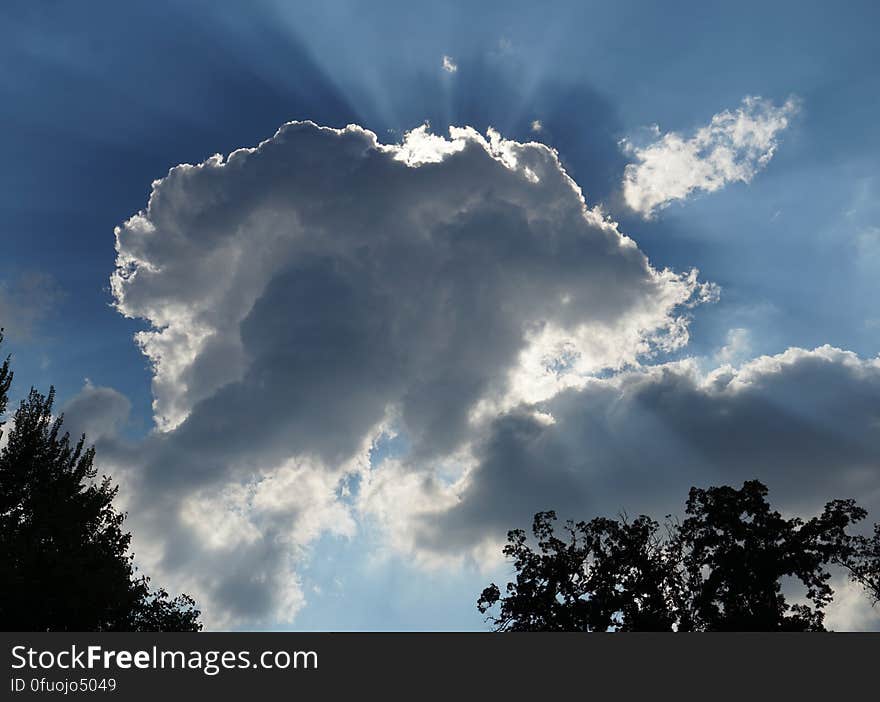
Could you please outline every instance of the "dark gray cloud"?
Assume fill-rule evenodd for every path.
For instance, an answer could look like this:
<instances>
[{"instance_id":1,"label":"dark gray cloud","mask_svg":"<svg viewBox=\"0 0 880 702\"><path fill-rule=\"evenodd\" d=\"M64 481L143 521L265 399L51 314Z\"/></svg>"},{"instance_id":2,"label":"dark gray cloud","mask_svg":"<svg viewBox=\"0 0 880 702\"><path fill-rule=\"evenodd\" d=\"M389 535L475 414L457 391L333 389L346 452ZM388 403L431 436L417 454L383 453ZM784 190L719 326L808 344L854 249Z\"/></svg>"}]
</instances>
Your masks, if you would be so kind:
<instances>
[{"instance_id":1,"label":"dark gray cloud","mask_svg":"<svg viewBox=\"0 0 880 702\"><path fill-rule=\"evenodd\" d=\"M407 525L412 549L458 555L487 541L500 541L508 529L527 526L536 510L552 509L572 518L644 512L660 517L668 513L680 513L689 487L739 483L758 477L770 486L772 502L795 514L812 512L834 497L855 497L880 519L880 359L863 360L848 352L825 346L812 351L791 349L777 356L757 358L736 369L727 365L704 374L694 361L655 366L588 383L583 389L565 391L537 407L523 407L497 418L474 450L476 462L470 473L449 489L456 494L445 509L413 514Z\"/></svg>"},{"instance_id":2,"label":"dark gray cloud","mask_svg":"<svg viewBox=\"0 0 880 702\"><path fill-rule=\"evenodd\" d=\"M131 404L128 398L112 388L92 385L88 380L79 393L68 401L62 408L65 429L74 439L84 434L89 442L98 442L106 438L115 438L123 429L129 417Z\"/></svg>"}]
</instances>

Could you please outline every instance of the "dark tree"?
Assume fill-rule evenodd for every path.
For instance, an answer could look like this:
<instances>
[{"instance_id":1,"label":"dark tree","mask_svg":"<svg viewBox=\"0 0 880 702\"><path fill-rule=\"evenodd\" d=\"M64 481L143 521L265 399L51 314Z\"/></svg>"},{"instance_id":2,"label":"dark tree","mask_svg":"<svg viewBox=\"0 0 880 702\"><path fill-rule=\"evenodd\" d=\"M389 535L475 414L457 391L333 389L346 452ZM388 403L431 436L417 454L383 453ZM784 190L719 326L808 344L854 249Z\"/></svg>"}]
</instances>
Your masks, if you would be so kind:
<instances>
[{"instance_id":1,"label":"dark tree","mask_svg":"<svg viewBox=\"0 0 880 702\"><path fill-rule=\"evenodd\" d=\"M53 418L54 388L46 397L32 388L27 398L20 403L0 454L0 628L9 631L64 630L68 631L145 630L198 631L201 627L194 601L186 596L171 599L163 589L151 590L148 578L137 575L129 549L131 535L121 529L125 516L115 510L112 503L118 488L105 476L98 480L94 463L95 449L86 447L84 435L74 444L63 431L63 417ZM12 375L7 358L0 370L0 412L5 411Z\"/></svg>"},{"instance_id":2,"label":"dark tree","mask_svg":"<svg viewBox=\"0 0 880 702\"><path fill-rule=\"evenodd\" d=\"M498 617L489 617L498 631L605 631L612 627L621 630L671 630L681 609L681 579L674 552L675 544L660 538L658 523L642 515L633 521L598 518L588 522L565 522L563 540L554 535L555 512L537 513L532 527L538 550L531 549L524 530L509 531L505 555L512 560L517 573L516 582L507 585L505 597L494 583L484 590L477 606L484 614L497 604L501 606Z\"/></svg>"},{"instance_id":3,"label":"dark tree","mask_svg":"<svg viewBox=\"0 0 880 702\"><path fill-rule=\"evenodd\" d=\"M851 500L829 501L821 515L808 520L786 519L769 507L766 487L758 481L748 481L739 490L731 487L691 488L683 523L668 525L663 535L657 522L643 515L632 521L598 518L589 522L565 523L565 538L554 536L554 512L537 513L532 527L537 548L532 547L523 529L509 532L504 554L513 560L517 581L507 585L504 595L495 583L484 590L476 606L488 616L497 631L823 631L823 608L833 600L828 565L847 563L853 576L869 588L877 586L879 540L847 535L846 528L867 514ZM804 587L807 604L788 604L781 586L784 578L798 579Z\"/></svg>"},{"instance_id":4,"label":"dark tree","mask_svg":"<svg viewBox=\"0 0 880 702\"><path fill-rule=\"evenodd\" d=\"M712 631L808 631L823 630L823 608L831 602L834 593L828 583L831 576L827 566L849 550L850 537L845 531L849 525L864 518L867 513L852 500L837 500L827 503L821 515L805 522L799 518L785 519L767 503L767 487L757 481L747 481L740 490L727 486L704 489L692 488L687 503L687 516L678 531L696 627ZM780 583L785 576L800 580L812 605L788 605Z\"/></svg>"}]
</instances>

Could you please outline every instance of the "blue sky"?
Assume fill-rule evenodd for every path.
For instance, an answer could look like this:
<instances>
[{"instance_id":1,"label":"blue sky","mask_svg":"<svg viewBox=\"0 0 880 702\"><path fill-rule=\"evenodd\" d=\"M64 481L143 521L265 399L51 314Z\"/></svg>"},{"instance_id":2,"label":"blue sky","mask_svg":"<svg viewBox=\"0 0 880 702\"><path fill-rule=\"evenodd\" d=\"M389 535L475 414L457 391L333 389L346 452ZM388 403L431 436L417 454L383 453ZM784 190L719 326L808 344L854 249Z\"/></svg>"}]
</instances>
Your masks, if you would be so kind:
<instances>
[{"instance_id":1,"label":"blue sky","mask_svg":"<svg viewBox=\"0 0 880 702\"><path fill-rule=\"evenodd\" d=\"M1 289L19 329L5 322L20 396L28 384L56 386L61 405L78 395L85 381L127 397L132 409L116 440L135 447L153 428L151 367L131 337L150 326L144 319L126 319L114 307L109 278L115 267L114 228L145 207L152 183L174 166L256 145L292 119L336 127L357 123L392 145L425 122L440 136L452 125L493 128L513 142L541 141L557 149L563 166L583 190L589 206L601 204L658 270L699 268L700 279L720 286L720 299L690 309L689 343L643 364L691 358L707 373L725 359L740 363L795 347L811 350L826 343L870 360L880 351L880 314L876 306L880 255L880 167L878 10L874 2L460 3L256 2L241 4L159 2L6 2L0 12L0 175ZM413 554L390 545L381 528L364 518L350 534L318 529L295 569L304 602L291 620L266 614L219 624L245 628L374 629L481 628L474 602L482 585L509 572L498 563L478 567L472 554L461 563L422 568ZM625 167L634 160L619 145L657 124L660 133L692 134L725 110L735 111L746 96L760 96L776 107L793 97L798 103L769 160L751 179L679 199L649 218L626 207L619 193ZM375 461L410 449L382 446ZM443 70L443 56L449 56L457 70ZM168 558L159 567L174 574Z\"/></svg>"}]
</instances>

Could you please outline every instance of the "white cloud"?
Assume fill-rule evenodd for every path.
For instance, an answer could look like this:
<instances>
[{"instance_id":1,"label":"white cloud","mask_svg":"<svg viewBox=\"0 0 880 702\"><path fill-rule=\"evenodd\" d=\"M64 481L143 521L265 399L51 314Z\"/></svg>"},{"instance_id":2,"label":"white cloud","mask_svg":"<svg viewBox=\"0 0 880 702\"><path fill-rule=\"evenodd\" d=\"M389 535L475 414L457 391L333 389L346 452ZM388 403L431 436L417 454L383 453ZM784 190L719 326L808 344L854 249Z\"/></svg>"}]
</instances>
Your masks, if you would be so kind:
<instances>
[{"instance_id":1,"label":"white cloud","mask_svg":"<svg viewBox=\"0 0 880 702\"><path fill-rule=\"evenodd\" d=\"M532 121L530 128L532 132L538 133L543 130L543 125L541 121L537 119Z\"/></svg>"},{"instance_id":2,"label":"white cloud","mask_svg":"<svg viewBox=\"0 0 880 702\"><path fill-rule=\"evenodd\" d=\"M758 171L765 167L775 153L779 133L788 127L791 118L798 109L798 101L792 98L779 107L759 97L746 97L739 108L733 112L726 110L713 116L710 123L688 137L674 131L663 135L655 125L650 142L640 146L627 138L621 141L622 149L636 160L625 167L622 187L624 200L631 209L650 217L676 200L684 199L697 191L713 192L732 182L749 182Z\"/></svg>"},{"instance_id":3,"label":"white cloud","mask_svg":"<svg viewBox=\"0 0 880 702\"><path fill-rule=\"evenodd\" d=\"M457 72L458 68L457 63L453 59L453 58L447 55L442 56L442 61L441 65L443 70L449 73L453 73Z\"/></svg>"},{"instance_id":4,"label":"white cloud","mask_svg":"<svg viewBox=\"0 0 880 702\"><path fill-rule=\"evenodd\" d=\"M380 145L375 134L354 125L340 130L290 122L258 147L175 168L155 183L147 207L116 229L117 267L110 284L120 313L147 320L151 327L136 338L153 365L154 413L158 431L137 447L107 438L98 450L129 498L138 560L163 583L192 591L211 611L228 613L223 625L290 618L303 600L295 569L319 533L352 534L352 505L342 489L349 475L362 475L374 508L380 497L369 463L372 441L393 424L411 448L399 465L401 487L428 466L457 464L485 423L507 408L546 397L604 370L626 367L659 350L679 347L687 341L688 308L712 295L694 273L652 269L643 252L600 213L587 207L579 187L565 174L554 151L540 144L510 142L491 130L484 136L469 128L452 128L449 139L431 134L425 126L408 133L402 144Z\"/></svg>"}]
</instances>

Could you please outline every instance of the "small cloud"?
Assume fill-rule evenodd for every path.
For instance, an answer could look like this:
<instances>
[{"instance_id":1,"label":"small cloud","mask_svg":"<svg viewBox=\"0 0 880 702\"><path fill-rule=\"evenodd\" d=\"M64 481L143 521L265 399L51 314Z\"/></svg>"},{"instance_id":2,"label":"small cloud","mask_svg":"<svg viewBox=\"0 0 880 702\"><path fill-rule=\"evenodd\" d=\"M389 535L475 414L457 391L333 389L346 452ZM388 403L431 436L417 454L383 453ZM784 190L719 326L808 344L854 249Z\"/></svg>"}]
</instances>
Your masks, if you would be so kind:
<instances>
[{"instance_id":1,"label":"small cloud","mask_svg":"<svg viewBox=\"0 0 880 702\"><path fill-rule=\"evenodd\" d=\"M621 150L637 159L625 167L622 187L625 203L647 219L676 200L683 200L696 191L713 192L732 182L749 182L772 158L778 145L778 134L789 126L791 117L798 111L799 103L793 97L778 107L759 97L747 96L736 111L725 110L713 116L709 124L686 136L676 132L662 134L657 126L650 129L651 141L639 146L630 139L620 140Z\"/></svg>"},{"instance_id":2,"label":"small cloud","mask_svg":"<svg viewBox=\"0 0 880 702\"><path fill-rule=\"evenodd\" d=\"M453 58L445 54L442 58L442 66L443 70L449 73L453 73L457 72L458 68L457 63L453 59Z\"/></svg>"},{"instance_id":3,"label":"small cloud","mask_svg":"<svg viewBox=\"0 0 880 702\"><path fill-rule=\"evenodd\" d=\"M543 125L541 121L536 119L531 122L531 131L537 133L541 132L543 129Z\"/></svg>"}]
</instances>

